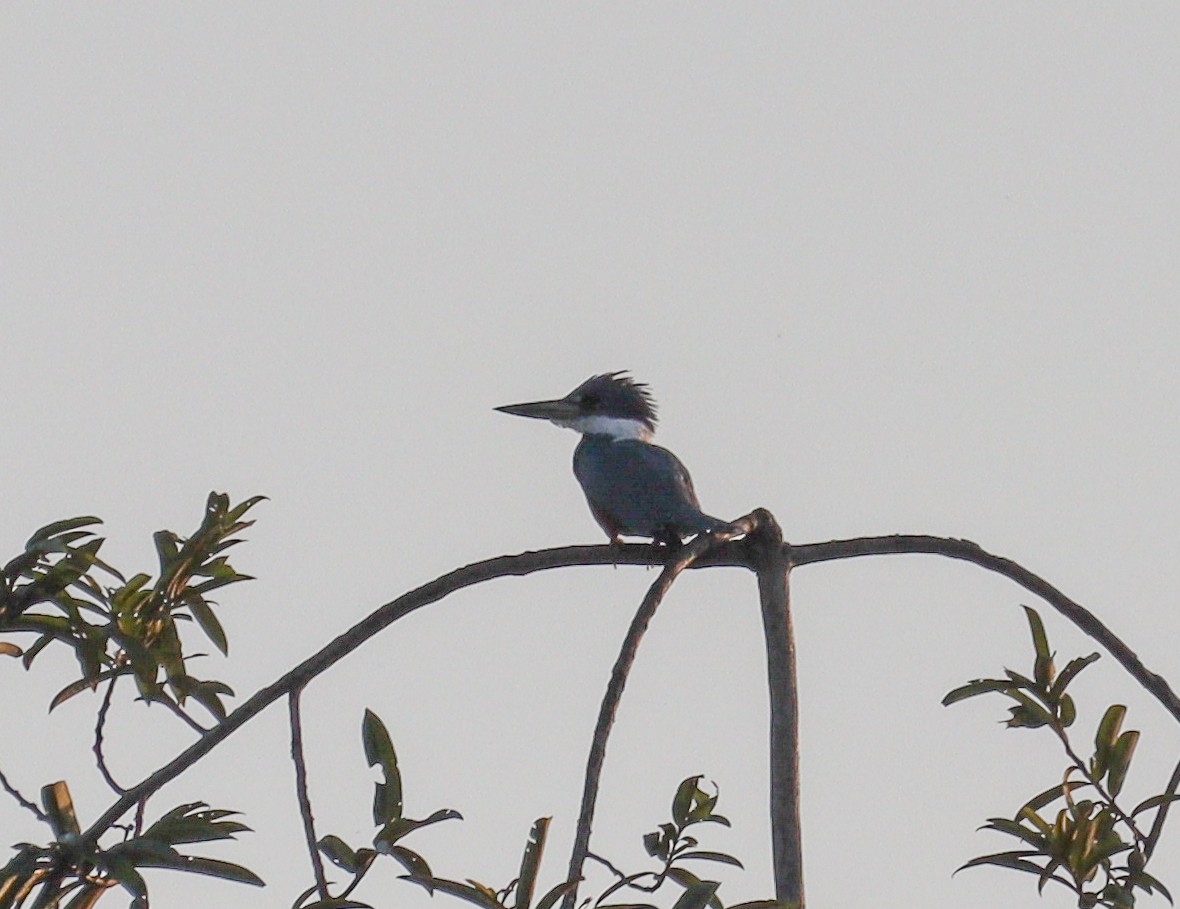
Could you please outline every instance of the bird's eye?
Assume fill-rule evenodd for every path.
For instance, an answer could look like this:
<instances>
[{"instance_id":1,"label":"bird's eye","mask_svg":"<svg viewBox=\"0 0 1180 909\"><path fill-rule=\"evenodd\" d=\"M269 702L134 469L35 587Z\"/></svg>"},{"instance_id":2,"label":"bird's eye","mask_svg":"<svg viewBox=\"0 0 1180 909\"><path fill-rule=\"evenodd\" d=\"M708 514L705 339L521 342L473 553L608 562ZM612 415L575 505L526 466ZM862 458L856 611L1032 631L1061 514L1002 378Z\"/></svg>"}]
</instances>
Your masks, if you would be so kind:
<instances>
[{"instance_id":1,"label":"bird's eye","mask_svg":"<svg viewBox=\"0 0 1180 909\"><path fill-rule=\"evenodd\" d=\"M600 401L598 396L593 394L582 394L579 403L589 409L594 409L599 405Z\"/></svg>"}]
</instances>

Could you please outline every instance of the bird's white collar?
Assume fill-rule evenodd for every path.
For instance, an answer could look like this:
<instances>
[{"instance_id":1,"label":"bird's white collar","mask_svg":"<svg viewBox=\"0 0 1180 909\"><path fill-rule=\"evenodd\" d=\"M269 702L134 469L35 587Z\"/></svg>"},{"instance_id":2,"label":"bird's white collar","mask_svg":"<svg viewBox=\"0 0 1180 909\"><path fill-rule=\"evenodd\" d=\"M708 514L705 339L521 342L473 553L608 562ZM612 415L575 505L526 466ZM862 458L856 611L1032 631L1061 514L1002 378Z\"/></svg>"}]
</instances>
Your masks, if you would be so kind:
<instances>
[{"instance_id":1,"label":"bird's white collar","mask_svg":"<svg viewBox=\"0 0 1180 909\"><path fill-rule=\"evenodd\" d=\"M609 417L598 415L587 415L565 420L553 420L557 425L574 430L583 434L594 434L610 436L614 441L632 439L647 442L652 438L652 431L643 421L630 418Z\"/></svg>"}]
</instances>

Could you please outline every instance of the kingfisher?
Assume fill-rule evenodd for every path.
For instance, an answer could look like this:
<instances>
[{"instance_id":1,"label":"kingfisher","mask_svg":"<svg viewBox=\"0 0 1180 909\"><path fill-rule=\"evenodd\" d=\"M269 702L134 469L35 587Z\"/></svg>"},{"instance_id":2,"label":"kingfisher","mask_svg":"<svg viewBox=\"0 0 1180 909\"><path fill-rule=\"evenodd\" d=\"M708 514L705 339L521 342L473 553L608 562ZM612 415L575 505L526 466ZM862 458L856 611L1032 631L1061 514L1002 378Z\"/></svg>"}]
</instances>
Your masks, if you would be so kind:
<instances>
[{"instance_id":1,"label":"kingfisher","mask_svg":"<svg viewBox=\"0 0 1180 909\"><path fill-rule=\"evenodd\" d=\"M593 375L563 398L502 406L494 409L507 414L546 420L582 434L573 456L573 468L592 513L613 544L620 544L623 536L649 538L669 546L679 546L686 536L732 529L732 524L702 513L688 470L672 452L651 442L656 426L656 406L647 385L636 381L624 371Z\"/></svg>"}]
</instances>

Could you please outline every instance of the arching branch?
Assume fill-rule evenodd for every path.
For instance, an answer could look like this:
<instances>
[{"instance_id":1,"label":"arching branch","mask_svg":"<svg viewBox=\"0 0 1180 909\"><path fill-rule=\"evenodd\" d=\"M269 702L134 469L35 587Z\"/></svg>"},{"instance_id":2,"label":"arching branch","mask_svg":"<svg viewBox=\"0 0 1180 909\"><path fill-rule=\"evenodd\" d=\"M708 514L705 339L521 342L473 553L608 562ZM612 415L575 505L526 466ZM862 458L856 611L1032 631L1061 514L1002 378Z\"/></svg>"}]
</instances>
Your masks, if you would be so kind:
<instances>
[{"instance_id":1,"label":"arching branch","mask_svg":"<svg viewBox=\"0 0 1180 909\"><path fill-rule=\"evenodd\" d=\"M865 537L788 547L789 560L796 566L825 561L870 555L899 554L932 554L967 561L1006 577L1045 601L1108 651L1176 720L1180 723L1180 700L1163 677L1148 670L1136 654L1099 619L1048 582L1012 560L992 554L968 540L919 535L894 535L879 537Z\"/></svg>"}]
</instances>

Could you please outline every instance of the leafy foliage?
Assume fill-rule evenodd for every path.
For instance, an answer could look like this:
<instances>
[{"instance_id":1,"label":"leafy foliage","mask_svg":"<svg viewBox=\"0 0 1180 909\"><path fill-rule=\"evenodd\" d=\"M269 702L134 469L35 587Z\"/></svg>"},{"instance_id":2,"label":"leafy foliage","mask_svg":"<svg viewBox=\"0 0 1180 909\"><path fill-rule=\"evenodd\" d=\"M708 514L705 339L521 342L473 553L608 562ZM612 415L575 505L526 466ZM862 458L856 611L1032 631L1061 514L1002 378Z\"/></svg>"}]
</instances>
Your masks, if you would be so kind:
<instances>
[{"instance_id":1,"label":"leafy foliage","mask_svg":"<svg viewBox=\"0 0 1180 909\"><path fill-rule=\"evenodd\" d=\"M1076 892L1079 907L1101 906L1122 909L1134 906L1136 890L1160 893L1172 902L1168 889L1145 870L1154 850L1169 805L1178 797L1173 789L1147 799L1128 811L1118 803L1140 735L1138 731L1122 731L1126 708L1118 703L1107 708L1098 726L1092 756L1085 761L1076 753L1067 730L1076 722L1076 708L1067 688L1080 672L1099 658L1097 653L1073 659L1057 674L1042 619L1035 610L1024 606L1033 641L1034 661L1031 677L1005 669L1005 679L977 679L946 694L944 706L983 694L1000 693L1013 701L1006 724L1010 728L1048 728L1058 737L1068 759L1061 782L1030 798L1011 818L991 818L983 827L1018 839L1023 848L980 856L966 863L963 868L991 865L1027 872L1038 877L1038 893L1052 880ZM1141 828L1143 814L1157 812L1149 833ZM1055 816L1045 817L1043 810L1061 802Z\"/></svg>"},{"instance_id":2,"label":"leafy foliage","mask_svg":"<svg viewBox=\"0 0 1180 909\"><path fill-rule=\"evenodd\" d=\"M600 856L590 856L613 870L618 879L592 902L598 909L657 909L652 904L644 902L610 903L607 899L626 889L653 894L670 881L685 889L675 904L674 909L725 909L716 894L720 883L700 878L682 862L710 862L743 868L738 859L726 853L698 848L699 840L687 830L700 824L715 824L730 827L729 819L714 812L720 793L714 785L712 794L701 787L702 775L687 778L680 783L672 799L670 820L643 836L643 845L648 855L660 863L658 870L624 874ZM772 900L760 900L729 907L735 909L785 909L784 904Z\"/></svg>"},{"instance_id":3,"label":"leafy foliage","mask_svg":"<svg viewBox=\"0 0 1180 909\"><path fill-rule=\"evenodd\" d=\"M35 894L34 908L56 906L71 893L70 909L91 906L112 887L121 886L132 896L135 909L147 908L147 886L139 870L147 868L163 868L214 876L233 881L261 886L264 882L245 867L229 862L179 853L175 845L235 838L235 834L250 829L239 822L225 819L237 812L209 808L200 801L173 808L143 831L105 848L82 837L66 784L59 782L43 787L41 800L57 841L44 846L27 843L17 844L17 853L0 871L0 909L22 909Z\"/></svg>"},{"instance_id":4,"label":"leafy foliage","mask_svg":"<svg viewBox=\"0 0 1180 909\"><path fill-rule=\"evenodd\" d=\"M317 841L320 852L339 868L352 875L352 879L338 896L322 896L309 903L317 894L317 888L313 886L304 891L293 904L296 909L369 909L368 905L349 898L382 853L399 862L408 873L402 877L416 882L431 890L434 879L429 866L422 856L403 845L400 841L415 830L449 819L462 819L459 813L449 809L440 809L421 821L408 818L403 815L402 781L392 740L383 722L373 711L366 710L362 724L362 741L368 766L380 768L382 779L374 785L373 822L379 828L373 839L372 847L353 848L338 836L328 835Z\"/></svg>"},{"instance_id":5,"label":"leafy foliage","mask_svg":"<svg viewBox=\"0 0 1180 909\"><path fill-rule=\"evenodd\" d=\"M228 639L208 595L218 589L249 578L231 567L224 552L241 541L235 535L253 524L242 517L264 497L255 496L233 507L224 493L210 493L200 527L186 540L167 530L154 534L159 564L158 578L140 572L128 579L98 557L104 540L90 529L101 522L95 517L80 517L52 523L32 534L23 552L0 570L0 634L33 633L36 637L27 650L7 641L2 652L21 657L26 669L49 644L64 644L74 651L82 676L61 689L51 702L51 709L82 691L125 676L134 677L141 699L165 703L177 710L191 697L219 721L226 713L222 698L234 693L226 683L190 676L179 624L192 621L221 653L228 653ZM104 579L119 582L112 587Z\"/></svg>"},{"instance_id":6,"label":"leafy foliage","mask_svg":"<svg viewBox=\"0 0 1180 909\"><path fill-rule=\"evenodd\" d=\"M33 533L23 552L0 569L0 634L35 636L27 649L9 641L0 642L0 654L19 657L26 669L50 645L65 645L74 652L82 676L61 689L49 704L51 709L82 691L107 683L107 698L100 710L93 749L105 778L114 786L102 756L102 729L113 688L124 677L134 678L140 701L163 703L199 730L183 706L190 697L219 721L227 715L221 698L234 693L224 682L194 678L185 667L194 654L185 651L180 626L190 621L224 654L228 651L227 639L208 594L248 578L231 567L224 551L241 541L235 535L253 523L242 518L263 497L255 497L233 506L225 494L210 493L201 525L187 540L167 530L154 535L160 570L156 581L143 572L128 578L98 556L104 540L93 532L98 518L82 517L55 522ZM45 845L18 843L14 857L0 871L0 909L19 909L32 898L35 909L57 906L69 895L68 909L87 909L118 885L131 894L134 907L147 907L147 887L140 869L167 868L261 886L262 882L252 871L234 863L180 853L176 845L230 839L249 828L230 817L237 812L211 808L199 801L172 808L144 830L142 803L134 823L123 827L123 839L110 845L84 836L66 782L60 781L42 787L42 811L24 800L5 783L5 788L49 826L54 840Z\"/></svg>"},{"instance_id":7,"label":"leafy foliage","mask_svg":"<svg viewBox=\"0 0 1180 909\"><path fill-rule=\"evenodd\" d=\"M535 820L524 848L517 876L501 889L470 879L459 881L435 876L423 857L400 842L413 830L462 815L450 809L437 810L424 820L411 820L402 814L402 782L391 737L379 716L367 709L362 724L362 739L367 762L381 769L382 780L375 784L373 820L378 829L371 847L354 848L335 834L320 838L317 848L335 865L353 877L339 894L318 895L316 886L309 887L296 899L292 909L373 909L369 904L351 898L354 891L381 854L397 860L406 872L400 878L418 884L432 894L445 893L485 909L551 909L576 886L574 881L562 881L536 898L539 871L549 829L549 817ZM622 875L593 902L602 909L634 909L648 904L609 904L605 898L625 888L653 893L669 880L685 888L673 909L725 909L715 895L719 883L703 880L681 864L686 861L711 861L741 867L739 860L724 853L698 849L698 840L685 832L692 826L710 823L729 826L729 820L713 812L719 797L700 788L701 775L681 782L672 801L672 819L644 837L645 849L662 864L659 871ZM790 909L774 900L739 904L729 909Z\"/></svg>"}]
</instances>

